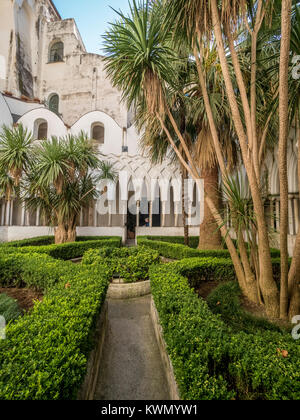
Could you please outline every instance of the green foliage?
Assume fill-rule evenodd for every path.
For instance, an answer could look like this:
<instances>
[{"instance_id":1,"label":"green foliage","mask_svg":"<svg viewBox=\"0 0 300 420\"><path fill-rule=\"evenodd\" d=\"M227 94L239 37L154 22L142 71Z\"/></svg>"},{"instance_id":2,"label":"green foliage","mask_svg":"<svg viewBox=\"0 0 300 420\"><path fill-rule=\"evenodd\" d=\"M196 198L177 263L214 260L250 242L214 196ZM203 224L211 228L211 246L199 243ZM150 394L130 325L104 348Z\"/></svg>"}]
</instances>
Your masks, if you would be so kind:
<instances>
[{"instance_id":1,"label":"green foliage","mask_svg":"<svg viewBox=\"0 0 300 420\"><path fill-rule=\"evenodd\" d=\"M43 274L45 278L44 283L47 292L42 302L37 302L32 310L14 323L7 327L6 339L0 341L0 400L43 400L74 399L83 380L86 371L87 359L89 352L92 347L92 341L95 324L105 298L108 285L108 274L103 267L75 266L68 262L56 261L46 255L33 255L15 254L14 258L20 262L24 259L27 269L20 268L20 280L28 286L30 259L33 259L31 275L38 271L39 285ZM0 269L4 263L1 257L0 264ZM7 259L4 264L9 265ZM51 275L54 268L55 274ZM11 273L15 268L11 267Z\"/></svg>"},{"instance_id":2,"label":"green foliage","mask_svg":"<svg viewBox=\"0 0 300 420\"><path fill-rule=\"evenodd\" d=\"M227 249L221 250L205 250L193 249L182 244L184 240L182 237L182 240L177 238L176 236L174 241L171 240L174 238L166 237L145 237L141 236L137 238L138 245L142 245L152 249L156 250L163 256L167 258L176 259L199 257L207 258L205 257L230 258L230 254ZM272 258L280 257L280 251L276 249L271 249L271 254ZM192 239L192 246L194 246L196 240Z\"/></svg>"},{"instance_id":3,"label":"green foliage","mask_svg":"<svg viewBox=\"0 0 300 420\"><path fill-rule=\"evenodd\" d=\"M109 248L105 248L94 250L90 250L85 253L83 259L82 264L105 265L111 270L111 275L117 275L126 281L124 282L134 282L142 280L147 280L149 277L149 269L151 265L159 262L159 253L144 247L140 247L138 248L121 248L117 249Z\"/></svg>"},{"instance_id":4,"label":"green foliage","mask_svg":"<svg viewBox=\"0 0 300 420\"><path fill-rule=\"evenodd\" d=\"M45 254L32 253L30 254L24 254L15 252L10 254L0 253L0 285L3 287L30 287L40 291L46 291L59 281L62 272L69 273L71 274L76 272L76 267L73 263L56 260Z\"/></svg>"},{"instance_id":5,"label":"green foliage","mask_svg":"<svg viewBox=\"0 0 300 420\"><path fill-rule=\"evenodd\" d=\"M10 297L5 294L0 294L0 316L3 316L6 322L7 323L11 321L13 321L19 318L22 314L22 313L16 300Z\"/></svg>"},{"instance_id":6,"label":"green foliage","mask_svg":"<svg viewBox=\"0 0 300 420\"><path fill-rule=\"evenodd\" d=\"M18 248L15 248L9 244L0 247L0 253L12 253L16 252L29 254L36 253L46 254L54 258L64 260L68 260L79 257L83 256L84 252L90 249L105 247L121 247L121 237L111 237L107 239L102 238L99 240L88 240L80 242L74 242L62 244L54 245L44 245L26 246L29 242L24 241L22 245L20 243ZM37 239L35 243L40 243L41 239ZM24 247L24 243L26 244Z\"/></svg>"},{"instance_id":7,"label":"green foliage","mask_svg":"<svg viewBox=\"0 0 300 420\"><path fill-rule=\"evenodd\" d=\"M154 241L164 242L184 245L184 237L182 236L171 236L173 237L167 236L139 236L138 239L146 239ZM189 236L189 247L194 249L198 247L199 241L199 236Z\"/></svg>"},{"instance_id":8,"label":"green foliage","mask_svg":"<svg viewBox=\"0 0 300 420\"><path fill-rule=\"evenodd\" d=\"M155 266L150 269L151 289L160 319L169 354L173 364L176 378L182 399L206 400L213 399L262 399L271 400L300 399L300 348L290 335L275 331L262 330L258 329L255 333L235 332L223 322L220 316L212 313L206 302L197 296L191 288L187 279L183 276L184 272L183 262L179 262L183 265L179 268L174 264ZM287 350L289 356L283 357L280 350ZM187 267L192 264L188 259Z\"/></svg>"},{"instance_id":9,"label":"green foliage","mask_svg":"<svg viewBox=\"0 0 300 420\"><path fill-rule=\"evenodd\" d=\"M1 245L8 247L16 247L37 246L50 245L55 243L55 239L54 236L44 236L40 237L37 237L26 239L8 242L9 243L4 243ZM100 236L77 236L76 238L76 242L94 241L96 240L100 241L103 240L116 239L120 237Z\"/></svg>"},{"instance_id":10,"label":"green foliage","mask_svg":"<svg viewBox=\"0 0 300 420\"><path fill-rule=\"evenodd\" d=\"M210 293L207 300L208 305L212 312L216 314L220 314L222 319L226 325L229 325L234 332L238 332L242 331L255 334L259 331L274 331L281 332L280 328L266 319L257 317L246 312L241 306L240 299L242 295L241 291L237 282L227 282L229 283L222 284Z\"/></svg>"},{"instance_id":11,"label":"green foliage","mask_svg":"<svg viewBox=\"0 0 300 420\"><path fill-rule=\"evenodd\" d=\"M190 248L182 244L178 243L170 243L167 241L152 240L147 237L138 237L138 246L142 245L152 249L157 250L159 254L167 258L176 259L188 258L193 257L209 257L230 258L229 250L201 250Z\"/></svg>"}]
</instances>

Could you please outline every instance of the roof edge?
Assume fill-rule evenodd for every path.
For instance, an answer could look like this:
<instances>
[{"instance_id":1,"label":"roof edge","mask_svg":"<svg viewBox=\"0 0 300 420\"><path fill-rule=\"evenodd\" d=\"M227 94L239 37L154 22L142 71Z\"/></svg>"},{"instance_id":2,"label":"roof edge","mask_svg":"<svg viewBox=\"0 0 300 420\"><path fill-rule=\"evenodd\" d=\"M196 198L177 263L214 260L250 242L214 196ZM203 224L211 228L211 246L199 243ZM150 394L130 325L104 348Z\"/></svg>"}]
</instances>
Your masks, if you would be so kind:
<instances>
[{"instance_id":1,"label":"roof edge","mask_svg":"<svg viewBox=\"0 0 300 420\"><path fill-rule=\"evenodd\" d=\"M57 7L55 5L53 0L49 0L49 1L51 4L54 10L57 15L57 16L61 21L62 19L62 18L59 12L58 11Z\"/></svg>"}]
</instances>

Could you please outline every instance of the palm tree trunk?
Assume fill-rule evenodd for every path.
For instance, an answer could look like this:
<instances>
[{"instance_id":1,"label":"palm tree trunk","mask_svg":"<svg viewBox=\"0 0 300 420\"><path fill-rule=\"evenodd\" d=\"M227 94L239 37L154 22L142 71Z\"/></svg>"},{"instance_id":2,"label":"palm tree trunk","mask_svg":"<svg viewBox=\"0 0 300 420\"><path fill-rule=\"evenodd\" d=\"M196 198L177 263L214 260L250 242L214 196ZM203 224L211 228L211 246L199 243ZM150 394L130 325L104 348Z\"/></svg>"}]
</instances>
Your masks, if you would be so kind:
<instances>
[{"instance_id":1,"label":"palm tree trunk","mask_svg":"<svg viewBox=\"0 0 300 420\"><path fill-rule=\"evenodd\" d=\"M212 10L212 17L215 35L217 43L217 48L227 93L228 100L230 105L233 121L241 149L244 165L247 173L255 211L257 219L258 241L260 269L260 283L268 316L276 318L279 314L279 293L273 275L271 256L267 225L266 224L262 199L259 187L260 180L256 178L253 162L249 155L248 140L244 128L235 91L232 82L223 41L223 37L221 27L218 8L216 0L211 0ZM238 84L244 84L243 78ZM237 74L237 80L239 75Z\"/></svg>"},{"instance_id":2,"label":"palm tree trunk","mask_svg":"<svg viewBox=\"0 0 300 420\"><path fill-rule=\"evenodd\" d=\"M288 185L287 162L287 147L289 122L288 107L289 94L288 81L290 50L291 18L291 14L292 0L282 0L282 9L281 18L282 26L281 30L282 34L281 38L280 61L279 86L279 136L278 161L280 188L280 241L281 263L280 301L280 317L287 320L288 302Z\"/></svg>"},{"instance_id":3,"label":"palm tree trunk","mask_svg":"<svg viewBox=\"0 0 300 420\"><path fill-rule=\"evenodd\" d=\"M181 191L182 195L182 217L184 232L184 244L187 246L189 246L189 227L187 223L187 216L185 206L185 181L187 177L187 173L186 169L182 166L181 172L182 178L182 187Z\"/></svg>"},{"instance_id":4,"label":"palm tree trunk","mask_svg":"<svg viewBox=\"0 0 300 420\"><path fill-rule=\"evenodd\" d=\"M288 286L289 308L289 319L292 319L292 317L300 313L300 293L299 289L300 267L300 226L299 226L295 244L292 262L289 272L288 281ZM300 128L299 126L300 122L298 122L297 132L298 144L298 184L300 188Z\"/></svg>"},{"instance_id":5,"label":"palm tree trunk","mask_svg":"<svg viewBox=\"0 0 300 420\"><path fill-rule=\"evenodd\" d=\"M67 240L67 232L64 223L59 223L56 229L55 230L55 244L61 244L66 242Z\"/></svg>"},{"instance_id":6,"label":"palm tree trunk","mask_svg":"<svg viewBox=\"0 0 300 420\"><path fill-rule=\"evenodd\" d=\"M211 212L206 201L205 200L204 209L204 219L200 227L200 235L198 249L220 249L223 247L222 244L221 232L216 223L214 215ZM202 176L204 180L204 192L205 196L209 196L218 210L220 207L220 202L219 179L219 170L217 164L212 168L202 172Z\"/></svg>"}]
</instances>

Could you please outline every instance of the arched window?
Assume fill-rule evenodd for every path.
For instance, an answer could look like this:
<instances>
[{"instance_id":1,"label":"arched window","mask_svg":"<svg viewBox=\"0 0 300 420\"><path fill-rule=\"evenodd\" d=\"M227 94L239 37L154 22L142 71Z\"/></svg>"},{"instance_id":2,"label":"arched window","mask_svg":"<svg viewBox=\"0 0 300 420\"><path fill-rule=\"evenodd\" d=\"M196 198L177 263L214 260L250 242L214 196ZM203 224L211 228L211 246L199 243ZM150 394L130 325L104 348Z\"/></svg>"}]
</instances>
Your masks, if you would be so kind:
<instances>
[{"instance_id":1,"label":"arched window","mask_svg":"<svg viewBox=\"0 0 300 420\"><path fill-rule=\"evenodd\" d=\"M64 57L64 46L63 42L59 41L57 42L56 42L50 47L49 58L49 62L52 63L58 62L62 62Z\"/></svg>"},{"instance_id":2,"label":"arched window","mask_svg":"<svg viewBox=\"0 0 300 420\"><path fill-rule=\"evenodd\" d=\"M48 125L47 121L42 119L39 119L35 121L34 128L35 138L38 140L43 140L47 139L48 135Z\"/></svg>"},{"instance_id":3,"label":"arched window","mask_svg":"<svg viewBox=\"0 0 300 420\"><path fill-rule=\"evenodd\" d=\"M92 125L91 136L92 139L99 144L104 144L105 131L104 126L104 125L100 123L96 123Z\"/></svg>"},{"instance_id":4,"label":"arched window","mask_svg":"<svg viewBox=\"0 0 300 420\"><path fill-rule=\"evenodd\" d=\"M59 96L56 94L54 94L50 96L48 104L49 106L49 110L57 114L59 113Z\"/></svg>"}]
</instances>

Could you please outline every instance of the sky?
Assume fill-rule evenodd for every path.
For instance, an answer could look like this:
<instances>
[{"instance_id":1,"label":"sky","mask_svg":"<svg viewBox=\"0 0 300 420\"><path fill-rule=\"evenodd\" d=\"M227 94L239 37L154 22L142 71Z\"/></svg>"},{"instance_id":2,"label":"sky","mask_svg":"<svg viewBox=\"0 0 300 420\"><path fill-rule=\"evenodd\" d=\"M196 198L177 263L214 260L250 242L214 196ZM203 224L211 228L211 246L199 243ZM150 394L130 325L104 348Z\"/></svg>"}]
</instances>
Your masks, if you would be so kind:
<instances>
[{"instance_id":1,"label":"sky","mask_svg":"<svg viewBox=\"0 0 300 420\"><path fill-rule=\"evenodd\" d=\"M128 4L128 0L53 0L53 1L57 8L63 19L69 18L73 18L75 19L85 45L88 52L100 54L103 54L101 37L108 27L109 23L115 20L118 16L110 7L110 6L117 10L121 10L124 12L128 12L129 8Z\"/></svg>"}]
</instances>

